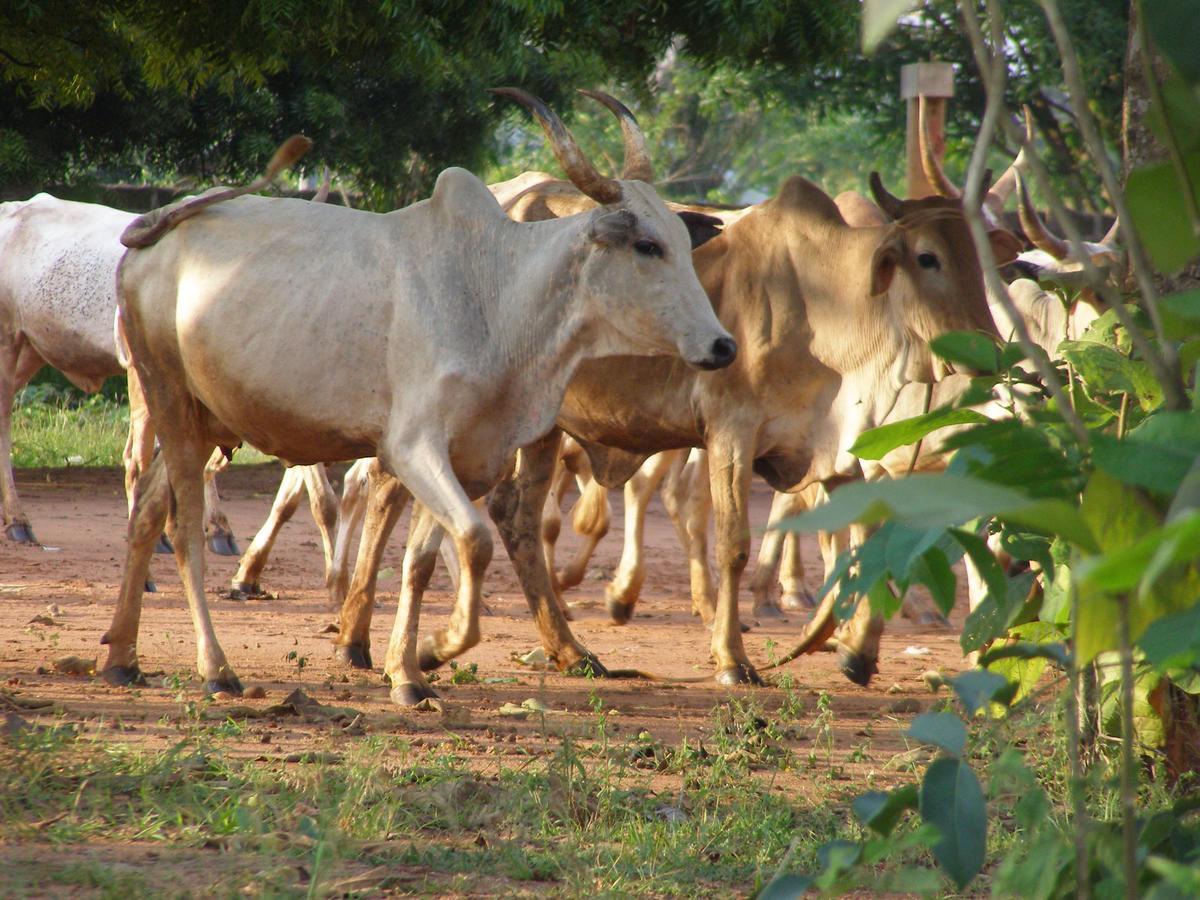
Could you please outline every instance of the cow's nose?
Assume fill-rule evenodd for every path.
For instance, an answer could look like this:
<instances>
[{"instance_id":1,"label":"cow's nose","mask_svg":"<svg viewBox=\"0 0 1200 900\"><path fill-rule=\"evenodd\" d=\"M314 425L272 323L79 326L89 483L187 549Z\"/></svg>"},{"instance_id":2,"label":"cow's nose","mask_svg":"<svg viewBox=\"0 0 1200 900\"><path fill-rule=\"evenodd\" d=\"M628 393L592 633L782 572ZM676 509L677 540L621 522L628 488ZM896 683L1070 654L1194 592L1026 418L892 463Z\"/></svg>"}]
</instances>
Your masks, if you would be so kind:
<instances>
[{"instance_id":1,"label":"cow's nose","mask_svg":"<svg viewBox=\"0 0 1200 900\"><path fill-rule=\"evenodd\" d=\"M737 354L737 344L732 338L723 337L715 340L712 345L708 359L701 363L701 368L712 370L726 367L733 362Z\"/></svg>"}]
</instances>

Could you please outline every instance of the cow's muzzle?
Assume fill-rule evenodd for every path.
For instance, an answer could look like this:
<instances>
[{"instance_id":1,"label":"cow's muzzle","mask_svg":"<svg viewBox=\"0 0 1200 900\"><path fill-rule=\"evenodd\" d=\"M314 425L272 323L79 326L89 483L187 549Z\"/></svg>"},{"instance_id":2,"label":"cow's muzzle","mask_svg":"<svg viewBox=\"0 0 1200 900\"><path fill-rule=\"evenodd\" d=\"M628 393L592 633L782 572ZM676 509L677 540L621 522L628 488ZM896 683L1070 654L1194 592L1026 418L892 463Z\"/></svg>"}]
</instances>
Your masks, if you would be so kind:
<instances>
[{"instance_id":1,"label":"cow's muzzle","mask_svg":"<svg viewBox=\"0 0 1200 900\"><path fill-rule=\"evenodd\" d=\"M729 337L722 337L714 340L707 357L694 364L700 368L706 370L715 370L727 367L733 362L736 357L738 349L736 341Z\"/></svg>"}]
</instances>

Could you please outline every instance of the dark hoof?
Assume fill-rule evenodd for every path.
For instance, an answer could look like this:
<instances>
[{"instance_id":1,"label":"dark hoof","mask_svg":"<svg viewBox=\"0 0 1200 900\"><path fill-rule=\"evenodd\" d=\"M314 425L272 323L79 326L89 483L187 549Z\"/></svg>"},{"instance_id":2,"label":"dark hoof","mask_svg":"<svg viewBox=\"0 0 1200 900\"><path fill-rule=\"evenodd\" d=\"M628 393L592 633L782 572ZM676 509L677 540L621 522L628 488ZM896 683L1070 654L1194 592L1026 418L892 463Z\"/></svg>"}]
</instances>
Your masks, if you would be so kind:
<instances>
[{"instance_id":1,"label":"dark hoof","mask_svg":"<svg viewBox=\"0 0 1200 900\"><path fill-rule=\"evenodd\" d=\"M17 543L34 546L38 546L39 544L29 524L24 522L14 522L6 527L5 532L9 539Z\"/></svg>"},{"instance_id":2,"label":"dark hoof","mask_svg":"<svg viewBox=\"0 0 1200 900\"><path fill-rule=\"evenodd\" d=\"M252 599L275 599L273 595L263 590L260 585L256 583L252 584L244 582L233 582L227 595L228 599L238 601L244 601Z\"/></svg>"},{"instance_id":3,"label":"dark hoof","mask_svg":"<svg viewBox=\"0 0 1200 900\"><path fill-rule=\"evenodd\" d=\"M244 692L244 688L238 677L231 671L219 678L207 681L204 685L204 690L207 695L212 695L222 691L236 696L242 696Z\"/></svg>"},{"instance_id":4,"label":"dark hoof","mask_svg":"<svg viewBox=\"0 0 1200 900\"><path fill-rule=\"evenodd\" d=\"M158 591L156 583L151 579L147 578L144 583L144 593L157 593Z\"/></svg>"},{"instance_id":5,"label":"dark hoof","mask_svg":"<svg viewBox=\"0 0 1200 900\"><path fill-rule=\"evenodd\" d=\"M752 610L752 617L755 618L775 620L782 620L786 618L786 614L781 608L774 605L767 605Z\"/></svg>"},{"instance_id":6,"label":"dark hoof","mask_svg":"<svg viewBox=\"0 0 1200 900\"><path fill-rule=\"evenodd\" d=\"M801 593L788 593L783 596L781 600L781 606L786 611L805 611L813 609L816 605L815 600L811 593L807 592Z\"/></svg>"},{"instance_id":7,"label":"dark hoof","mask_svg":"<svg viewBox=\"0 0 1200 900\"><path fill-rule=\"evenodd\" d=\"M362 644L353 643L344 645L335 645L334 656L337 661L351 668L365 670L371 670L373 666L369 647Z\"/></svg>"},{"instance_id":8,"label":"dark hoof","mask_svg":"<svg viewBox=\"0 0 1200 900\"><path fill-rule=\"evenodd\" d=\"M160 534L154 548L154 553L159 554L174 554L174 546L165 534Z\"/></svg>"},{"instance_id":9,"label":"dark hoof","mask_svg":"<svg viewBox=\"0 0 1200 900\"><path fill-rule=\"evenodd\" d=\"M864 687L868 686L874 675L878 673L877 659L869 658L861 654L849 651L843 648L839 652L839 667L843 674L852 682Z\"/></svg>"},{"instance_id":10,"label":"dark hoof","mask_svg":"<svg viewBox=\"0 0 1200 900\"><path fill-rule=\"evenodd\" d=\"M421 640L417 650L418 662L421 671L426 672L435 670L444 664L445 660L440 658L437 652L436 646L432 639L427 637Z\"/></svg>"},{"instance_id":11,"label":"dark hoof","mask_svg":"<svg viewBox=\"0 0 1200 900\"><path fill-rule=\"evenodd\" d=\"M138 666L110 666L103 669L100 674L103 681L112 686L119 687L134 687L146 685L146 679Z\"/></svg>"},{"instance_id":12,"label":"dark hoof","mask_svg":"<svg viewBox=\"0 0 1200 900\"><path fill-rule=\"evenodd\" d=\"M760 686L765 685L764 681L751 664L739 664L731 668L718 672L715 677L718 684L729 686L745 685L746 684Z\"/></svg>"},{"instance_id":13,"label":"dark hoof","mask_svg":"<svg viewBox=\"0 0 1200 900\"><path fill-rule=\"evenodd\" d=\"M426 699L437 699L438 695L429 685L409 683L401 683L391 688L389 696L393 704L404 707L412 707L416 706Z\"/></svg>"},{"instance_id":14,"label":"dark hoof","mask_svg":"<svg viewBox=\"0 0 1200 900\"><path fill-rule=\"evenodd\" d=\"M627 624L632 617L634 609L634 605L627 605L617 600L611 598L607 600L607 609L611 619L616 624L622 625Z\"/></svg>"},{"instance_id":15,"label":"dark hoof","mask_svg":"<svg viewBox=\"0 0 1200 900\"><path fill-rule=\"evenodd\" d=\"M932 610L921 611L916 618L916 624L927 627L943 629L948 629L951 627L948 619L940 611Z\"/></svg>"},{"instance_id":16,"label":"dark hoof","mask_svg":"<svg viewBox=\"0 0 1200 900\"><path fill-rule=\"evenodd\" d=\"M584 656L578 661L563 671L567 676L602 678L609 676L609 671L592 652L586 652Z\"/></svg>"},{"instance_id":17,"label":"dark hoof","mask_svg":"<svg viewBox=\"0 0 1200 900\"><path fill-rule=\"evenodd\" d=\"M215 531L208 536L207 543L210 550L218 555L235 557L240 556L240 551L232 533L221 531Z\"/></svg>"}]
</instances>

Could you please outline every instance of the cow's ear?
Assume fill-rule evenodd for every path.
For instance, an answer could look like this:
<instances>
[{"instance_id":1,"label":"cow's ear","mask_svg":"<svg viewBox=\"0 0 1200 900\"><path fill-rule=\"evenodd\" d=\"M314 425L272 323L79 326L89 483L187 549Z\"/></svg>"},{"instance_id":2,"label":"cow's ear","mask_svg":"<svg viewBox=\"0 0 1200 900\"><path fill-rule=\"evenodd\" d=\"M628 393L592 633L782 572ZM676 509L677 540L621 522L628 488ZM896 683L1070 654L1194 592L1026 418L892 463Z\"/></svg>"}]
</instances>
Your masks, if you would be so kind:
<instances>
[{"instance_id":1,"label":"cow's ear","mask_svg":"<svg viewBox=\"0 0 1200 900\"><path fill-rule=\"evenodd\" d=\"M692 250L694 250L720 234L723 224L718 218L694 211L679 211L677 214L687 228L690 236Z\"/></svg>"},{"instance_id":2,"label":"cow's ear","mask_svg":"<svg viewBox=\"0 0 1200 900\"><path fill-rule=\"evenodd\" d=\"M594 218L589 228L589 236L591 240L603 246L624 246L629 244L633 239L637 229L637 216L626 208L614 211L601 213Z\"/></svg>"},{"instance_id":3,"label":"cow's ear","mask_svg":"<svg viewBox=\"0 0 1200 900\"><path fill-rule=\"evenodd\" d=\"M886 238L874 251L871 261L871 296L879 296L887 292L895 275L896 269L902 259L905 252L904 244L897 235L893 235Z\"/></svg>"},{"instance_id":4,"label":"cow's ear","mask_svg":"<svg viewBox=\"0 0 1200 900\"><path fill-rule=\"evenodd\" d=\"M1017 236L1006 229L994 229L988 232L988 238L995 256L997 266L1002 266L1016 259L1023 248L1021 242Z\"/></svg>"}]
</instances>

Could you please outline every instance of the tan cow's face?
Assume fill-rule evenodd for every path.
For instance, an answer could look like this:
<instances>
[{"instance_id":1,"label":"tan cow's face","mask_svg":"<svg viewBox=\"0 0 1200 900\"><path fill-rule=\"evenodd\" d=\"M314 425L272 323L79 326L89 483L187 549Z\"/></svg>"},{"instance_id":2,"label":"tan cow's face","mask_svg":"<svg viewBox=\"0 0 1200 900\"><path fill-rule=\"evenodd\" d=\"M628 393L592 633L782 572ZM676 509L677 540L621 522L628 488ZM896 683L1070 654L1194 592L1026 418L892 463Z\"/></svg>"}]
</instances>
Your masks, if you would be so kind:
<instances>
[{"instance_id":1,"label":"tan cow's face","mask_svg":"<svg viewBox=\"0 0 1200 900\"><path fill-rule=\"evenodd\" d=\"M649 186L638 182L622 182L626 198L619 204L594 210L588 233L591 247L580 273L581 288L589 297L599 318L626 344L633 344L648 354L678 354L690 365L711 370L730 365L736 354L736 343L720 324L693 268L689 231L678 216L669 210Z\"/></svg>"}]
</instances>

